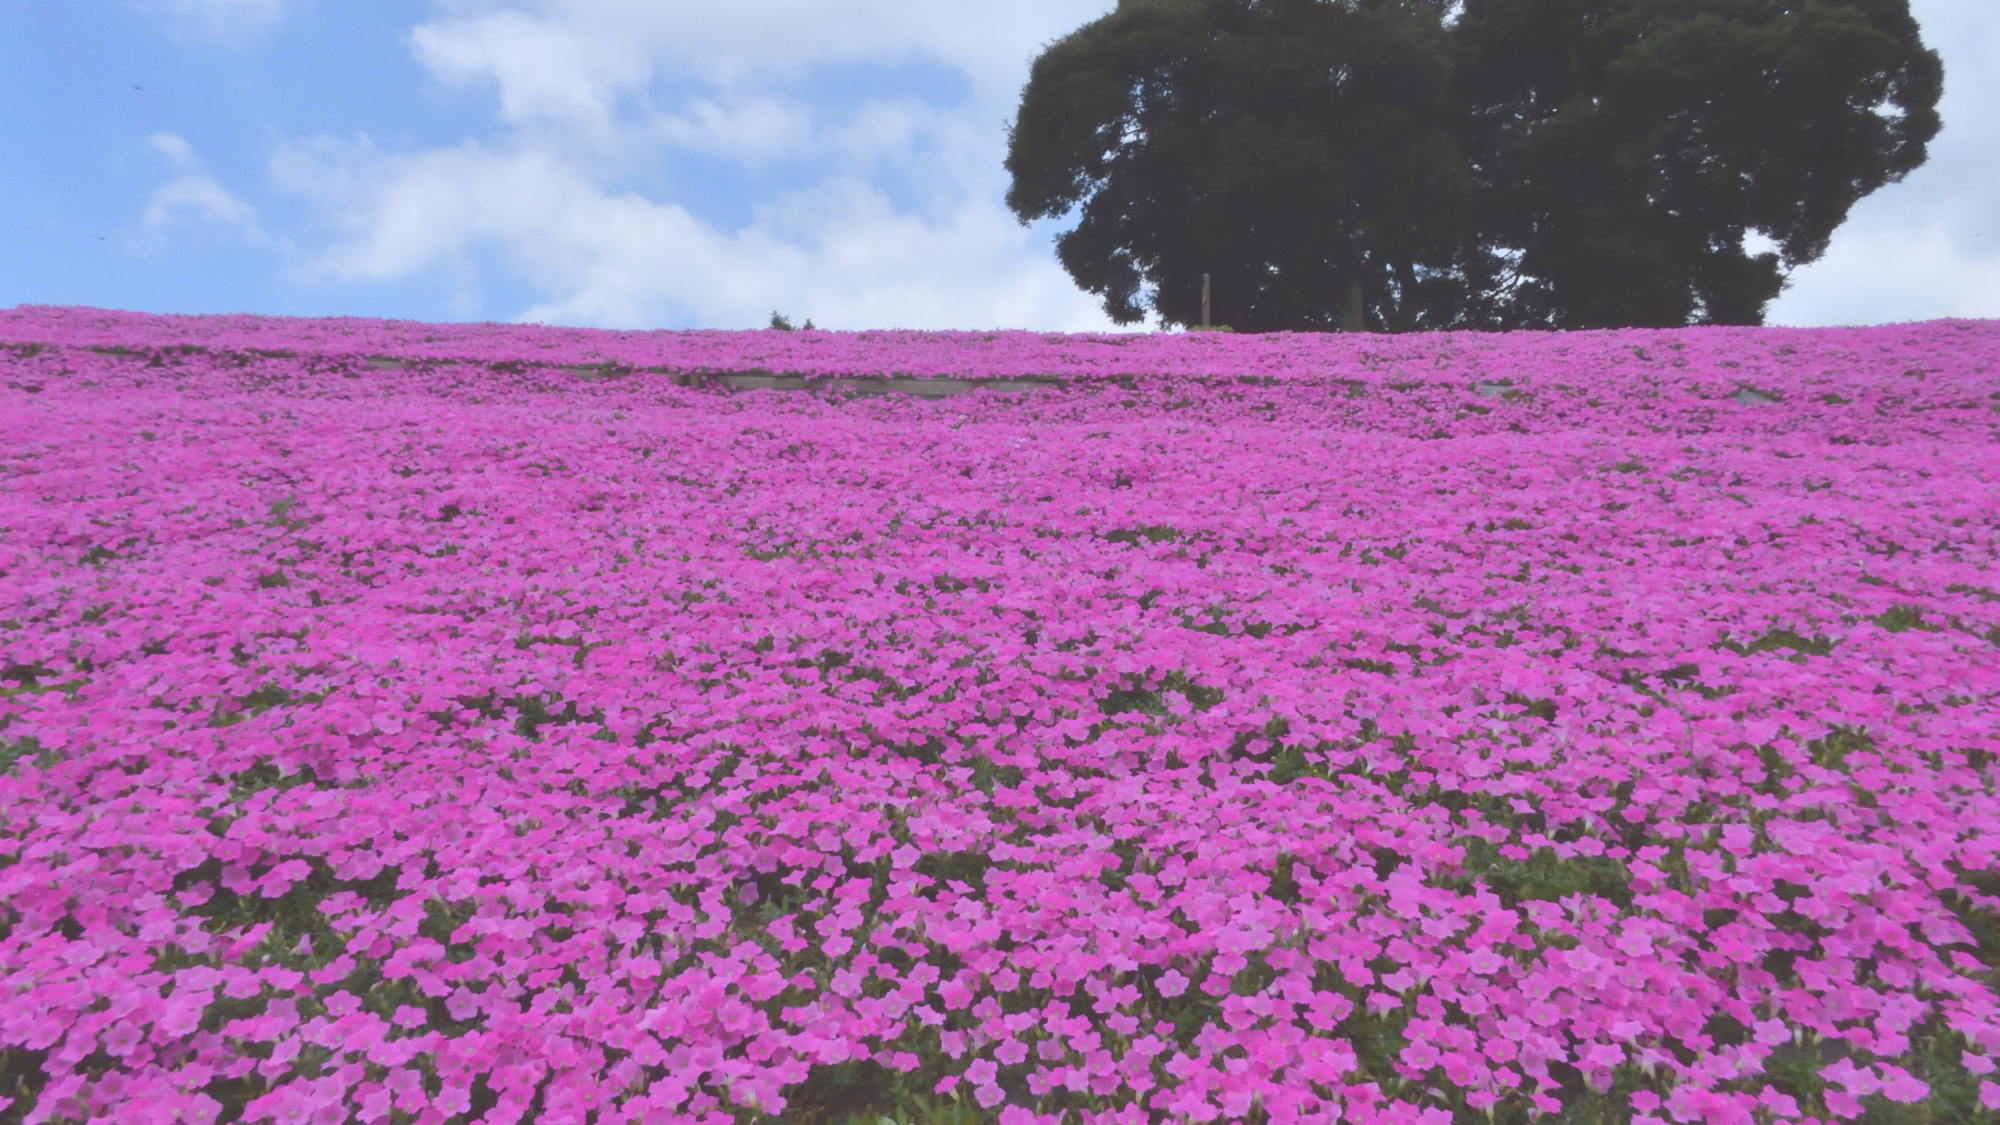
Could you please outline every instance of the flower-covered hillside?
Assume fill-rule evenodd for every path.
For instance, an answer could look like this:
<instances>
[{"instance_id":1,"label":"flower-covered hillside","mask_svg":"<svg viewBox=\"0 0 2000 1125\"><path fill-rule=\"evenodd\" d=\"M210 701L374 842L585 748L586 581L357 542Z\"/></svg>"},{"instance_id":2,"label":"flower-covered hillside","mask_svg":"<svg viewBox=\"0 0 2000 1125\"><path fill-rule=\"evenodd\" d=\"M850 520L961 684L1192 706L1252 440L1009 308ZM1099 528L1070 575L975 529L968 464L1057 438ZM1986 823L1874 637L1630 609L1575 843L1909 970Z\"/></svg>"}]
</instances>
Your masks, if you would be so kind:
<instances>
[{"instance_id":1,"label":"flower-covered hillside","mask_svg":"<svg viewBox=\"0 0 2000 1125\"><path fill-rule=\"evenodd\" d=\"M369 1122L996 1121L1000 1122L1999 1122L2000 582L2000 326L1396 338L762 333L617 335L524 328L157 318L34 308L0 313L0 1091L0 1120ZM676 373L1053 375L1045 388L938 400L686 387Z\"/></svg>"}]
</instances>

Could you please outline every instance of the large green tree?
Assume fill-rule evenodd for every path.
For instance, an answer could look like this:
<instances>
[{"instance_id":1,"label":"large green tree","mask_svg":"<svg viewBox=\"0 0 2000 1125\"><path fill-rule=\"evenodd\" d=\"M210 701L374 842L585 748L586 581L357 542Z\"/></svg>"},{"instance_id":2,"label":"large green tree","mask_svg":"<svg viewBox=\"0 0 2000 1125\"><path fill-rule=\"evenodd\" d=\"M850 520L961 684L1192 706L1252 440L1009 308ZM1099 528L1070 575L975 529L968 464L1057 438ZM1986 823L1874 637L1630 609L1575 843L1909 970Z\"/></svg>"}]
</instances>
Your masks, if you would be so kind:
<instances>
[{"instance_id":1,"label":"large green tree","mask_svg":"<svg viewBox=\"0 0 2000 1125\"><path fill-rule=\"evenodd\" d=\"M1943 69L1901 0L1120 0L1116 10L1052 45L1035 61L1009 141L1010 206L1023 221L1078 215L1057 246L1066 269L1116 320L1192 324L1199 316L1201 275L1213 275L1217 318L1243 329L1599 326L1759 323L1787 268L1817 259L1856 200L1920 165L1935 132ZM1776 249L1752 253L1745 236L1761 236Z\"/></svg>"}]
</instances>

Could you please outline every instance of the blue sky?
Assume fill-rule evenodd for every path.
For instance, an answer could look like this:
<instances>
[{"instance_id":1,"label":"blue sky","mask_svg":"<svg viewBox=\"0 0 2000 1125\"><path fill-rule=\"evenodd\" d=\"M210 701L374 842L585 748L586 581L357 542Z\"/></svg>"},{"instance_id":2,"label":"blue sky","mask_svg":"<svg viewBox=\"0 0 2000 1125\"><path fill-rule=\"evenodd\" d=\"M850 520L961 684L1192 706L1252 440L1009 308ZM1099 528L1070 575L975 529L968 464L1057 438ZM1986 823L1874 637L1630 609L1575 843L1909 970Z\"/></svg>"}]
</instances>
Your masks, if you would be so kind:
<instances>
[{"instance_id":1,"label":"blue sky","mask_svg":"<svg viewBox=\"0 0 2000 1125\"><path fill-rule=\"evenodd\" d=\"M1051 226L1021 229L1002 207L1004 127L1038 48L1109 9L1112 0L710 0L16 0L0 9L0 304L40 303L172 311L514 320L648 327L756 327L776 308L829 327L1102 328L1108 323L1054 262ZM1946 128L1924 170L1862 202L1824 260L1800 271L1772 311L1778 324L1864 323L2000 312L2000 32L1996 0L1914 0L1913 9L1947 64Z\"/></svg>"}]
</instances>

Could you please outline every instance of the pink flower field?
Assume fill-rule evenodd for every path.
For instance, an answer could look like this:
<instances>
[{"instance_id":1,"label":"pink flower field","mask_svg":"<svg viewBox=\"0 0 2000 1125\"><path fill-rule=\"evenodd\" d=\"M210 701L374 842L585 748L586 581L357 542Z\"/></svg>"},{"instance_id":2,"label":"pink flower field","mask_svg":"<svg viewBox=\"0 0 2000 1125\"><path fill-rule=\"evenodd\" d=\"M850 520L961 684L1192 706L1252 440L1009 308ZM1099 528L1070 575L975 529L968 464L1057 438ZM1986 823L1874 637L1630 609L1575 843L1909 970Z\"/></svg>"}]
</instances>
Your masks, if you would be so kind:
<instances>
[{"instance_id":1,"label":"pink flower field","mask_svg":"<svg viewBox=\"0 0 2000 1125\"><path fill-rule=\"evenodd\" d=\"M0 1122L587 1123L1136 1125L1164 1121L1382 1125L2000 1123L2000 323L1963 321L1869 329L1402 336L1061 336L1026 333L619 333L528 327L199 318L24 307L0 318ZM841 376L1016 380L948 398L859 395ZM823 377L805 390L731 390L738 371Z\"/></svg>"}]
</instances>

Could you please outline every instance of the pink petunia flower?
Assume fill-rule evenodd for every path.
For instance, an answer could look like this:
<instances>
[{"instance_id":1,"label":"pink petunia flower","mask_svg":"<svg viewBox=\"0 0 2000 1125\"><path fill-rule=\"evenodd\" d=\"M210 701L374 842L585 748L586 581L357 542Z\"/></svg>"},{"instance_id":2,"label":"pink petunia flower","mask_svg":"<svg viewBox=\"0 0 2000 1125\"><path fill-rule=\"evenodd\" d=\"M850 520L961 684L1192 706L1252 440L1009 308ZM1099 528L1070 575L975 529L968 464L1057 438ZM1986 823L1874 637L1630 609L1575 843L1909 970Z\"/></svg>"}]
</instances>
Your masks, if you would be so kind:
<instances>
[{"instance_id":1,"label":"pink petunia flower","mask_svg":"<svg viewBox=\"0 0 2000 1125\"><path fill-rule=\"evenodd\" d=\"M1901 1103L1912 1103L1924 1100L1929 1096L1931 1089L1930 1085L1914 1077L1901 1067L1884 1063L1876 1068L1885 1076L1880 1088L1882 1095L1891 1101Z\"/></svg>"}]
</instances>

